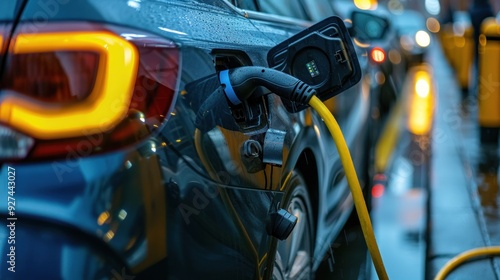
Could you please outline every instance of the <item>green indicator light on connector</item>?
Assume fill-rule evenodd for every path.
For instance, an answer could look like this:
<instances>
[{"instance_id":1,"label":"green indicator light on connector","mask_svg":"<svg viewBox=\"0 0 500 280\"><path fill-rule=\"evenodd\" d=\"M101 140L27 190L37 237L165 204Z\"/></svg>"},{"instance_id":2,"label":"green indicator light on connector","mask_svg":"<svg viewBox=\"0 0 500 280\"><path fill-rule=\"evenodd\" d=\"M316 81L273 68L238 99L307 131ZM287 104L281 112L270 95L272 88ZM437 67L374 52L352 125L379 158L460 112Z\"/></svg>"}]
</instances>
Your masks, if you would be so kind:
<instances>
[{"instance_id":1,"label":"green indicator light on connector","mask_svg":"<svg viewBox=\"0 0 500 280\"><path fill-rule=\"evenodd\" d=\"M320 73L318 69L314 60L310 61L311 62L306 63L306 67L307 67L309 74L310 72L311 77L315 77L319 75Z\"/></svg>"}]
</instances>

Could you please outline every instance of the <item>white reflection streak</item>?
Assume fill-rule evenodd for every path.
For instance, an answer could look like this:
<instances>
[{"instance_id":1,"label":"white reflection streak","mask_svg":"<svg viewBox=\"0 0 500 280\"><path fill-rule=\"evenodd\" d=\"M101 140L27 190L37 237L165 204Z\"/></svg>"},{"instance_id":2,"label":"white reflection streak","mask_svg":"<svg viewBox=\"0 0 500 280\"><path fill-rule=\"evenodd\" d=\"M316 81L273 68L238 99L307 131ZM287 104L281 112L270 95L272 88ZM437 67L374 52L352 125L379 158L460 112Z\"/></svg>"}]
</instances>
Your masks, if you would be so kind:
<instances>
[{"instance_id":1,"label":"white reflection streak","mask_svg":"<svg viewBox=\"0 0 500 280\"><path fill-rule=\"evenodd\" d=\"M158 27L160 30L165 31L171 33L182 35L187 35L186 33L179 31L170 29L163 27Z\"/></svg>"},{"instance_id":2,"label":"white reflection streak","mask_svg":"<svg viewBox=\"0 0 500 280\"><path fill-rule=\"evenodd\" d=\"M140 8L140 0L129 0L127 3L128 6L137 10L141 9Z\"/></svg>"},{"instance_id":3,"label":"white reflection streak","mask_svg":"<svg viewBox=\"0 0 500 280\"><path fill-rule=\"evenodd\" d=\"M145 38L148 36L141 34L125 33L124 33L120 34L120 35L127 40L133 40L135 38Z\"/></svg>"}]
</instances>

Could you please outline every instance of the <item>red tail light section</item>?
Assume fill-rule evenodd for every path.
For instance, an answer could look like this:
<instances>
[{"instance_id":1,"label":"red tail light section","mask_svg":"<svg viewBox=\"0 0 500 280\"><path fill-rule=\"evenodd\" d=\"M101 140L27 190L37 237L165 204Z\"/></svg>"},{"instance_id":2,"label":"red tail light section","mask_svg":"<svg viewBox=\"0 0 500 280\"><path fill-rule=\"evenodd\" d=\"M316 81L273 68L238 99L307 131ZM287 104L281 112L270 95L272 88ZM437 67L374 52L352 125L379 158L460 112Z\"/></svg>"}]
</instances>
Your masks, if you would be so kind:
<instances>
[{"instance_id":1,"label":"red tail light section","mask_svg":"<svg viewBox=\"0 0 500 280\"><path fill-rule=\"evenodd\" d=\"M32 98L41 101L53 104L75 102L83 100L89 96L96 80L97 71L99 67L99 54L91 52L55 52L19 54L14 55L9 63L12 65L11 71L7 72L3 88Z\"/></svg>"},{"instance_id":2,"label":"red tail light section","mask_svg":"<svg viewBox=\"0 0 500 280\"><path fill-rule=\"evenodd\" d=\"M136 110L145 114L147 121L154 125L159 125L169 111L174 95L172 91L176 84L178 79L179 61L179 51L172 43L168 43L163 40L150 40L141 42L151 47L145 48L139 47L140 65L134 89L134 94L129 108Z\"/></svg>"},{"instance_id":3,"label":"red tail light section","mask_svg":"<svg viewBox=\"0 0 500 280\"><path fill-rule=\"evenodd\" d=\"M168 40L149 34L106 25L66 23L45 25L35 33L23 32L29 28L18 27L11 40L7 55L6 66L0 86L2 93L0 100L0 145L24 139L31 149L17 146L1 147L0 159L28 158L33 159L67 156L84 156L123 147L146 138L164 122L173 106L178 81L180 53L176 45Z\"/></svg>"}]
</instances>

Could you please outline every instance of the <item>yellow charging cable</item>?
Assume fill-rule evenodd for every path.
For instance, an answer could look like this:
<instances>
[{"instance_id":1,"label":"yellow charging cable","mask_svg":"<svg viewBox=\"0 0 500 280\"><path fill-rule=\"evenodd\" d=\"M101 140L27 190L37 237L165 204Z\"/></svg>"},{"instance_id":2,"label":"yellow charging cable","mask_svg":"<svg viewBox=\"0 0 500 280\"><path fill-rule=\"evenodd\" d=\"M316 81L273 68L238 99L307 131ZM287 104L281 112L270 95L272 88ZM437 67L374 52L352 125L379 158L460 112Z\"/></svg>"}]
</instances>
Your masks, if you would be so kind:
<instances>
[{"instance_id":1,"label":"yellow charging cable","mask_svg":"<svg viewBox=\"0 0 500 280\"><path fill-rule=\"evenodd\" d=\"M332 136L338 150L342 164L344 168L352 195L355 207L359 217L362 230L366 243L375 267L379 279L388 279L388 277L374 234L370 218L363 195L349 151L347 144L346 144L339 126L335 119L326 106L322 103L320 99L315 96L313 96L308 104L322 117ZM434 279L437 280L444 280L449 273L462 264L472 259L476 258L500 255L500 246L491 246L472 249L464 252L451 259L443 266Z\"/></svg>"},{"instance_id":2,"label":"yellow charging cable","mask_svg":"<svg viewBox=\"0 0 500 280\"><path fill-rule=\"evenodd\" d=\"M332 136L338 150L342 164L344 168L355 206L360 222L361 228L369 251L379 279L384 280L389 279L379 250L372 227L371 221L356 172L348 147L343 137L342 131L332 114L319 98L313 96L309 102L309 105L316 110L327 126Z\"/></svg>"},{"instance_id":3,"label":"yellow charging cable","mask_svg":"<svg viewBox=\"0 0 500 280\"><path fill-rule=\"evenodd\" d=\"M490 256L496 255L500 255L500 246L493 246L489 247L484 247L472 249L464 252L458 255L447 262L441 269L436 276L434 280L444 280L449 273L457 267L465 262L475 258Z\"/></svg>"}]
</instances>

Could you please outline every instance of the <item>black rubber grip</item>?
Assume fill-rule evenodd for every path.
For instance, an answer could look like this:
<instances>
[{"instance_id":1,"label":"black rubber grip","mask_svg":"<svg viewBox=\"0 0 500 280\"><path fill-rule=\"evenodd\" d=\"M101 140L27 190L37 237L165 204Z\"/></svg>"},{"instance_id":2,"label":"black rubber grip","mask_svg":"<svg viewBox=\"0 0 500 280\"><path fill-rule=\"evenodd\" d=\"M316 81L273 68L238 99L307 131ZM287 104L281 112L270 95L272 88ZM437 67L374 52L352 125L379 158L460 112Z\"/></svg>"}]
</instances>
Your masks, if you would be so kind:
<instances>
[{"instance_id":1,"label":"black rubber grip","mask_svg":"<svg viewBox=\"0 0 500 280\"><path fill-rule=\"evenodd\" d=\"M302 104L307 104L312 96L316 94L316 92L313 88L296 78L290 75L280 71L268 68L253 66L248 66L229 70L229 78L232 88L240 100L245 100L250 97L257 87L261 86L265 87L274 93L283 98Z\"/></svg>"}]
</instances>

